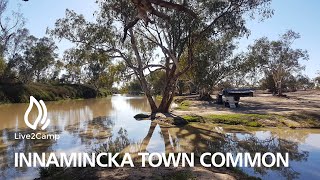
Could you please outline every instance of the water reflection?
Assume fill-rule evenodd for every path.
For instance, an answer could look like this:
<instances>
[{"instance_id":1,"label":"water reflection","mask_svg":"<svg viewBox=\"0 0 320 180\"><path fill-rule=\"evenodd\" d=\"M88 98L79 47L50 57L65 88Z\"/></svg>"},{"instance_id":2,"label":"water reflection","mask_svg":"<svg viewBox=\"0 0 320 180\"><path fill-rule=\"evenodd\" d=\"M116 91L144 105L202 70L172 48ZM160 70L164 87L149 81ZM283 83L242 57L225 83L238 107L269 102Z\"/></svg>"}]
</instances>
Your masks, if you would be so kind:
<instances>
[{"instance_id":1,"label":"water reflection","mask_svg":"<svg viewBox=\"0 0 320 180\"><path fill-rule=\"evenodd\" d=\"M10 178L19 176L23 177L22 174L27 175L23 178L29 179L34 176L34 170L26 167L14 169L14 153L19 152L24 153L35 152L39 153L52 151L52 148L54 144L54 140L24 140L26 139L18 140L14 140L16 132L25 133L29 133L34 132L27 129L5 129L0 131L1 135L0 144L0 168L1 172L0 177Z\"/></svg>"},{"instance_id":2,"label":"water reflection","mask_svg":"<svg viewBox=\"0 0 320 180\"><path fill-rule=\"evenodd\" d=\"M284 153L289 153L290 164L289 168L282 167L278 168L277 167L267 168L263 167L247 168L242 169L249 174L260 177L264 179L319 179L320 174L314 173L320 170L320 168L315 165L320 162L319 157L313 158L320 153L320 147L312 147L310 150L310 145L306 143L313 140L317 137L320 137L319 130L312 130L264 129L252 129L255 131L249 131L228 126L223 127L194 125L196 126L189 126L182 129L180 128L169 128L170 135L174 141L172 142L179 142L176 144L172 143L172 146L176 149L180 149L181 152L195 152L199 155L205 152L209 152L213 153L217 152L221 152L225 153L230 152L234 154L237 153L249 153L253 156L257 152L264 153L269 152L286 154ZM306 172L310 166L314 169L313 173Z\"/></svg>"},{"instance_id":3,"label":"water reflection","mask_svg":"<svg viewBox=\"0 0 320 180\"><path fill-rule=\"evenodd\" d=\"M298 178L303 179L320 179L318 163L320 163L320 130L262 129L243 129L236 126L192 125L181 127L174 127L149 121L136 121L133 117L136 113L149 112L148 101L142 97L127 97L118 95L111 98L54 102L47 102L48 113L51 123L44 133L56 133L60 135L60 139L56 141L52 140L14 140L14 133L28 133L32 131L24 125L23 116L28 104L0 105L0 179L5 178L9 179L20 178L30 179L38 176L37 171L31 168L14 168L14 152L64 152L68 153L75 152L91 152L97 149L114 152L130 152L134 154L141 152L194 152L198 154L205 152L247 152L251 153L260 152L288 152L290 159L290 168L248 168L244 169L247 173L267 179L277 178L290 179ZM36 117L36 113L32 111L30 115Z\"/></svg>"}]
</instances>

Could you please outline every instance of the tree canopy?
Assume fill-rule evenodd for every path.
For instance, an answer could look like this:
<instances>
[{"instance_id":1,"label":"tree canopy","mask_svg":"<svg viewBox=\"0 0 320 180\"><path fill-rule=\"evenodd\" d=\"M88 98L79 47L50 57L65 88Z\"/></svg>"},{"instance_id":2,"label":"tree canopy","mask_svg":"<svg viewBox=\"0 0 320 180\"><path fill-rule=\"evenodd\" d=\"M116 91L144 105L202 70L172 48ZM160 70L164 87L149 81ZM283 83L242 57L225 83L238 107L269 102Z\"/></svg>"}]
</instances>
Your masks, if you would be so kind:
<instances>
[{"instance_id":1,"label":"tree canopy","mask_svg":"<svg viewBox=\"0 0 320 180\"><path fill-rule=\"evenodd\" d=\"M290 30L281 36L279 40L273 41L268 40L266 37L259 39L250 47L250 52L249 59L256 62L260 67L263 72L268 75L268 74L272 75L275 85L279 95L282 95L282 83L284 82L285 78L302 69L303 68L300 64L300 60L308 60L309 56L306 50L298 49L293 49L292 45L296 39L300 38L300 35Z\"/></svg>"},{"instance_id":2,"label":"tree canopy","mask_svg":"<svg viewBox=\"0 0 320 180\"><path fill-rule=\"evenodd\" d=\"M51 34L61 39L63 38L75 43L80 47L87 49L94 49L106 52L110 58L124 61L126 65L139 81L143 90L148 98L151 108L153 112L167 112L174 96L178 79L190 69L196 60L195 57L195 49L198 44L206 40L216 40L227 34L233 37L239 37L249 32L245 25L246 18L254 14L260 14L262 18L267 18L271 16L273 12L269 7L271 0L210 1L200 0L178 1L144 0L136 0L129 2L125 0L98 0L100 8L95 14L96 18L95 22L89 22L85 20L83 16L69 10L66 11L66 17L57 21L54 29L50 31ZM151 88L146 79L146 75L162 69L165 71L163 98L158 108L155 103L152 97Z\"/></svg>"}]
</instances>

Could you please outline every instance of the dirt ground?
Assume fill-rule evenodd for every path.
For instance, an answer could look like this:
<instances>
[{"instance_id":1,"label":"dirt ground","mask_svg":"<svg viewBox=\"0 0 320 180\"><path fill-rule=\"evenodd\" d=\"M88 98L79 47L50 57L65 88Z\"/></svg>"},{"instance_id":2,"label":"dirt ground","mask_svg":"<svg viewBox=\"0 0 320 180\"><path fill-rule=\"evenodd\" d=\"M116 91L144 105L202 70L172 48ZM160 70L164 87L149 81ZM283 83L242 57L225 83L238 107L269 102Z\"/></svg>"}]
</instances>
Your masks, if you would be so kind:
<instances>
[{"instance_id":1,"label":"dirt ground","mask_svg":"<svg viewBox=\"0 0 320 180\"><path fill-rule=\"evenodd\" d=\"M218 105L213 102L194 101L195 97L187 97L187 99L193 100L188 109L183 111L179 110L173 110L173 114L182 115L195 112L200 115L213 114L219 114L242 113L270 114L291 114L295 113L312 114L320 118L320 91L314 90L309 90L307 91L301 91L286 93L287 97L277 97L270 94L264 93L260 91L254 93L254 97L242 97L240 100L240 107L238 108L232 109L225 107L222 105ZM211 96L215 99L214 95Z\"/></svg>"},{"instance_id":2,"label":"dirt ground","mask_svg":"<svg viewBox=\"0 0 320 180\"><path fill-rule=\"evenodd\" d=\"M79 168L71 168L67 169L63 172L58 173L54 176L43 178L48 180L59 179L63 178L64 179L97 179L120 180L142 180L146 179L165 180L192 180L194 179L209 180L213 179L218 180L224 180L247 179L250 177L238 172L233 172L227 169L222 170L210 168L210 169L202 167L189 167L167 168L163 167L153 168L147 167L145 168L137 167L134 168L112 168L107 170L102 168L97 168L93 169L87 168L83 169Z\"/></svg>"}]
</instances>

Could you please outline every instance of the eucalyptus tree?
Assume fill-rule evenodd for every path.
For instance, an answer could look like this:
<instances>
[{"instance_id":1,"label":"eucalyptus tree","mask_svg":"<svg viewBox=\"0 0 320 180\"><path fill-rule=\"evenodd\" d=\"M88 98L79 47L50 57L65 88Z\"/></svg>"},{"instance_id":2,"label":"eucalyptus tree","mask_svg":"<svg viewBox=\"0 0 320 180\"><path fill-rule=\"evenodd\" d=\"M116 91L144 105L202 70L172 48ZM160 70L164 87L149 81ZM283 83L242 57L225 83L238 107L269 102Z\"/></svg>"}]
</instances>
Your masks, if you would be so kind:
<instances>
[{"instance_id":1,"label":"eucalyptus tree","mask_svg":"<svg viewBox=\"0 0 320 180\"><path fill-rule=\"evenodd\" d=\"M87 84L91 86L97 90L100 88L106 88L111 89L114 82L119 81L120 77L119 76L120 71L121 73L122 63L116 63L112 64L109 56L105 52L92 49L91 50L87 49L79 48L73 48L65 51L63 58L65 65L66 72L70 82L74 83L83 84Z\"/></svg>"},{"instance_id":2,"label":"eucalyptus tree","mask_svg":"<svg viewBox=\"0 0 320 180\"><path fill-rule=\"evenodd\" d=\"M205 40L212 39L216 39L228 33L236 37L246 34L248 30L245 25L245 20L249 17L258 14L263 18L270 17L273 11L269 7L271 0L232 0L218 1L196 0L175 1L149 0L133 0L128 2L127 0L98 0L101 9L95 13L96 18L96 22L87 22L82 15L79 15L72 11L67 10L66 17L57 21L55 29L49 32L59 38L64 38L69 40L84 48L98 49L108 53L110 58L121 60L125 62L131 74L135 75L139 82L148 100L153 113L160 112L167 113L176 91L176 84L179 78L184 74L189 71L196 60L194 54L195 46ZM146 78L147 75L162 69L165 73L165 77L161 103L157 106L152 96L151 88Z\"/></svg>"},{"instance_id":3,"label":"eucalyptus tree","mask_svg":"<svg viewBox=\"0 0 320 180\"><path fill-rule=\"evenodd\" d=\"M288 77L294 73L297 73L304 68L300 65L300 60L308 60L309 58L308 54L306 50L292 48L292 44L301 36L299 34L290 30L282 35L279 40L271 41L267 39L269 38L264 37L257 40L255 42L252 46L249 47L250 51L249 55L249 59L251 59L259 64L260 68L266 75L271 74L275 84L278 94L278 95L282 95L283 88L283 84L286 77Z\"/></svg>"},{"instance_id":4,"label":"eucalyptus tree","mask_svg":"<svg viewBox=\"0 0 320 180\"><path fill-rule=\"evenodd\" d=\"M47 71L50 66L54 64L57 57L56 51L57 47L52 39L45 37L38 39L33 36L29 36L27 41L25 43L23 53L17 54L12 58L10 59L9 63L13 67L18 71L19 78L21 82L26 83L31 82L35 76L36 81L39 82L42 76L47 76Z\"/></svg>"},{"instance_id":5,"label":"eucalyptus tree","mask_svg":"<svg viewBox=\"0 0 320 180\"><path fill-rule=\"evenodd\" d=\"M13 63L8 61L18 54L23 50L22 46L25 40L29 35L29 31L24 28L25 23L25 19L19 10L10 12L8 8L9 2L8 0L0 0L0 82L15 82L15 72L11 71L14 67Z\"/></svg>"},{"instance_id":6,"label":"eucalyptus tree","mask_svg":"<svg viewBox=\"0 0 320 180\"><path fill-rule=\"evenodd\" d=\"M65 69L67 73L68 79L68 81L72 83L76 83L80 84L82 80L84 77L84 72L83 74L84 68L84 67L86 64L86 53L80 49L73 48L65 51L63 57L63 61L65 65Z\"/></svg>"},{"instance_id":7,"label":"eucalyptus tree","mask_svg":"<svg viewBox=\"0 0 320 180\"><path fill-rule=\"evenodd\" d=\"M151 92L155 95L161 95L163 92L165 86L166 76L165 71L161 70L154 72L147 76L147 80L150 86L151 90Z\"/></svg>"},{"instance_id":8,"label":"eucalyptus tree","mask_svg":"<svg viewBox=\"0 0 320 180\"><path fill-rule=\"evenodd\" d=\"M24 28L25 20L25 19L22 14L18 11L8 12L8 0L0 0L0 55L1 57L10 56L10 58L20 49L22 40L26 35L28 32L28 30Z\"/></svg>"},{"instance_id":9,"label":"eucalyptus tree","mask_svg":"<svg viewBox=\"0 0 320 180\"><path fill-rule=\"evenodd\" d=\"M198 89L200 95L199 100L212 100L210 93L216 85L224 79L228 78L238 70L241 66L243 62L241 55L234 54L234 51L237 46L233 43L234 39L227 36L216 40L209 40L199 43L196 47L194 51L194 57L196 60L188 73L190 78L194 82Z\"/></svg>"},{"instance_id":10,"label":"eucalyptus tree","mask_svg":"<svg viewBox=\"0 0 320 180\"><path fill-rule=\"evenodd\" d=\"M311 89L315 87L315 82L314 82L306 75L299 74L296 78L297 84L297 88L304 89L304 90L309 89Z\"/></svg>"}]
</instances>

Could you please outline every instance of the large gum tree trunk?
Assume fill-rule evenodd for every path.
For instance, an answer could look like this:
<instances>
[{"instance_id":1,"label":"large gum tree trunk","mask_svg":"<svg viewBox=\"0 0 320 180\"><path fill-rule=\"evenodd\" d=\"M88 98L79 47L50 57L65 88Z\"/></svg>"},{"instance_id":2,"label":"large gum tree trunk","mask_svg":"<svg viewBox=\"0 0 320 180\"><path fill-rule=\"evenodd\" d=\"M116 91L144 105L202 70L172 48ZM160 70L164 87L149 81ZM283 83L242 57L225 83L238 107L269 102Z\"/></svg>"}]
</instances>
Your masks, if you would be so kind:
<instances>
[{"instance_id":1,"label":"large gum tree trunk","mask_svg":"<svg viewBox=\"0 0 320 180\"><path fill-rule=\"evenodd\" d=\"M165 88L162 95L162 99L158 109L158 112L164 113L168 113L175 94L176 86L176 80L172 78L167 81Z\"/></svg>"},{"instance_id":2,"label":"large gum tree trunk","mask_svg":"<svg viewBox=\"0 0 320 180\"><path fill-rule=\"evenodd\" d=\"M142 88L145 93L146 96L150 105L150 106L152 113L153 114L157 112L157 106L154 100L150 91L150 89L148 86L148 84L144 74L144 70L142 60L138 49L136 40L132 29L129 30L131 36L131 40L132 48L135 54L137 62L138 62L138 68L133 68L135 69L134 72L139 81ZM133 66L131 65L133 64L129 63L130 66Z\"/></svg>"},{"instance_id":3,"label":"large gum tree trunk","mask_svg":"<svg viewBox=\"0 0 320 180\"><path fill-rule=\"evenodd\" d=\"M279 81L278 84L278 95L281 96L283 95L282 86L282 81Z\"/></svg>"},{"instance_id":4,"label":"large gum tree trunk","mask_svg":"<svg viewBox=\"0 0 320 180\"><path fill-rule=\"evenodd\" d=\"M144 92L145 92L145 96L147 97L150 107L152 114L154 114L158 112L158 108L153 98L149 88L148 87L147 82L144 76L140 74L138 77L139 77L139 80Z\"/></svg>"}]
</instances>

